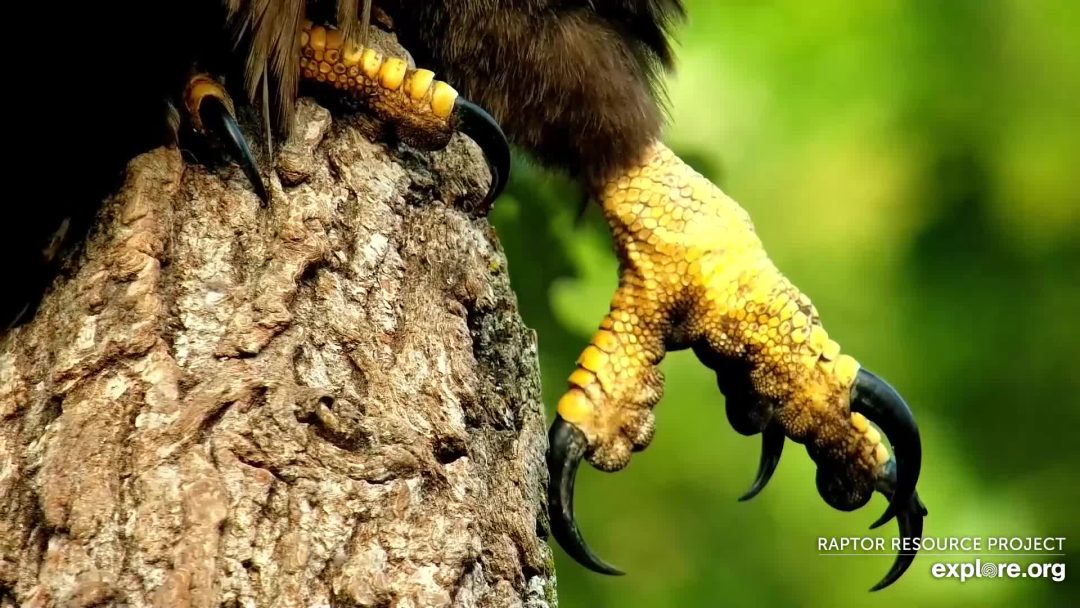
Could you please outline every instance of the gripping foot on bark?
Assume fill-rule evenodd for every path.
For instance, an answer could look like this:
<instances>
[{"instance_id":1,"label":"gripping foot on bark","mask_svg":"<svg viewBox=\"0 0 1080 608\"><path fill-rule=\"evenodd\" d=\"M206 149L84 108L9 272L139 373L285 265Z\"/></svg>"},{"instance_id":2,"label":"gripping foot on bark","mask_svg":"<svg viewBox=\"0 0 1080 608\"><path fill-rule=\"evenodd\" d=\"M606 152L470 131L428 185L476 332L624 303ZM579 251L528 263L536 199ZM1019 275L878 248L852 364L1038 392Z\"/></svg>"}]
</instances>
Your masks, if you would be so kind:
<instances>
[{"instance_id":1,"label":"gripping foot on bark","mask_svg":"<svg viewBox=\"0 0 1080 608\"><path fill-rule=\"evenodd\" d=\"M865 506L876 489L890 500L887 512L873 525L877 527L896 515L903 538L921 537L926 510L915 491L921 468L921 447L918 429L910 410L897 392L846 354L829 338L810 299L784 278L768 257L745 210L660 143L653 144L638 165L596 187L620 260L620 281L608 314L579 358L549 433L549 508L554 537L579 563L599 573L616 574L620 571L597 557L588 547L576 525L573 510L574 477L582 457L602 471L616 471L628 465L632 452L646 448L654 433L653 407L661 397L663 378L657 366L668 349L692 348L700 360L716 373L732 427L744 435L763 433L763 453L757 479L743 501L762 490L777 465L786 437L804 445L817 466L817 489L829 506L845 511ZM915 552L902 552L875 591L894 583L911 564ZM894 454L882 443L882 437L871 421L889 437Z\"/></svg>"},{"instance_id":2,"label":"gripping foot on bark","mask_svg":"<svg viewBox=\"0 0 1080 608\"><path fill-rule=\"evenodd\" d=\"M189 79L183 95L184 106L192 126L198 132L204 135L212 135L225 144L234 158L239 164L261 200L265 203L269 200L268 191L262 178L250 147L236 121L234 104L226 90L217 80L205 73L198 73Z\"/></svg>"},{"instance_id":3,"label":"gripping foot on bark","mask_svg":"<svg viewBox=\"0 0 1080 608\"><path fill-rule=\"evenodd\" d=\"M345 38L342 31L305 22L301 35L301 70L303 79L325 84L348 94L374 111L379 118L394 126L399 138L407 144L426 150L436 150L446 146L454 132L459 131L477 143L484 153L492 177L486 201L491 202L501 194L508 178L511 162L509 146L501 127L485 110L459 95L449 84L436 80L431 70L410 68L404 59L384 56L373 48L366 48Z\"/></svg>"}]
</instances>

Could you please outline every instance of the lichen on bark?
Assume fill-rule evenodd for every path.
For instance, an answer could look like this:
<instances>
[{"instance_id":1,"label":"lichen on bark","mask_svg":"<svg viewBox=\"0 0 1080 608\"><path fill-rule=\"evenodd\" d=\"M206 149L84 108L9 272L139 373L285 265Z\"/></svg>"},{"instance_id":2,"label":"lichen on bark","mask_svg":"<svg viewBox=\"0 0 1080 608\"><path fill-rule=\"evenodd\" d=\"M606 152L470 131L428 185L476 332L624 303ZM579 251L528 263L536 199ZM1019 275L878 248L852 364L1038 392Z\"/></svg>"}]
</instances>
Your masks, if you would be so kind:
<instances>
[{"instance_id":1,"label":"lichen on bark","mask_svg":"<svg viewBox=\"0 0 1080 608\"><path fill-rule=\"evenodd\" d=\"M421 153L369 140L361 117L335 116L309 99L300 100L292 134L276 154L272 202L263 208L235 166L186 164L176 148L158 148L131 160L124 186L105 202L71 272L56 279L33 320L0 338L0 606L549 606L554 582L543 507L545 438L535 337L518 316L505 261L480 202L489 180L479 149L458 135L444 152Z\"/></svg>"}]
</instances>

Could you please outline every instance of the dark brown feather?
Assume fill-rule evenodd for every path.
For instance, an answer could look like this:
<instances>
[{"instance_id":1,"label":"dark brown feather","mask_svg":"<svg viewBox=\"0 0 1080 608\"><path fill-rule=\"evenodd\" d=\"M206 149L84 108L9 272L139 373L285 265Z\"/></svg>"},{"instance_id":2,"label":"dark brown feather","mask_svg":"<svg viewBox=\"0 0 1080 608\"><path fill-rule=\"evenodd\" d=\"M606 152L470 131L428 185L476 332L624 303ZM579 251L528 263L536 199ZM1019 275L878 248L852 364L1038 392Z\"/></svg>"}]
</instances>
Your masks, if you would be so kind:
<instances>
[{"instance_id":1,"label":"dark brown feather","mask_svg":"<svg viewBox=\"0 0 1080 608\"><path fill-rule=\"evenodd\" d=\"M670 39L673 27L685 18L685 8L680 0L593 0L591 4L601 16L623 32L626 37L635 38L648 47L664 68L672 68L674 63Z\"/></svg>"},{"instance_id":2,"label":"dark brown feather","mask_svg":"<svg viewBox=\"0 0 1080 608\"><path fill-rule=\"evenodd\" d=\"M275 123L280 130L289 124L298 89L299 67L299 38L301 25L305 18L314 17L333 24L348 37L354 36L359 26L359 3L366 0L222 0L226 9L228 21L233 30L237 47L244 61L244 88L250 101L254 102L259 93L264 71L268 66L270 87L275 93Z\"/></svg>"},{"instance_id":3,"label":"dark brown feather","mask_svg":"<svg viewBox=\"0 0 1080 608\"><path fill-rule=\"evenodd\" d=\"M669 22L682 14L681 4L674 0L553 1L549 0L390 0L377 3L391 15L398 37L419 63L433 69L465 95L490 111L513 141L546 167L559 168L592 184L620 166L633 162L644 146L659 136L662 125L662 71L672 63L666 33Z\"/></svg>"},{"instance_id":4,"label":"dark brown feather","mask_svg":"<svg viewBox=\"0 0 1080 608\"><path fill-rule=\"evenodd\" d=\"M241 50L244 61L245 88L249 100L254 103L264 71L268 66L270 87L276 94L277 123L279 127L289 123L298 88L299 68L298 38L307 3L303 0L225 0L230 25L234 29L237 46Z\"/></svg>"}]
</instances>

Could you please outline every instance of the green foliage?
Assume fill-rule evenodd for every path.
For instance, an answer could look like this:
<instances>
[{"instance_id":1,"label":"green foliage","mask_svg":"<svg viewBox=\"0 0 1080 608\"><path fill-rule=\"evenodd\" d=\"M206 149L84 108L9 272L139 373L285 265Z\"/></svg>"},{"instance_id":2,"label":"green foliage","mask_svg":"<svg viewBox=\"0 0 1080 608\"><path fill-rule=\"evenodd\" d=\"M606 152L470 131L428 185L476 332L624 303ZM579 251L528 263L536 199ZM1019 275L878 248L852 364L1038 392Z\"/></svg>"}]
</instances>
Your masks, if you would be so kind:
<instances>
[{"instance_id":1,"label":"green foliage","mask_svg":"<svg viewBox=\"0 0 1080 608\"><path fill-rule=\"evenodd\" d=\"M749 210L773 260L816 304L832 337L849 353L901 390L915 411L924 434L924 468L919 490L929 508L927 536L1066 536L1066 554L1080 537L1077 430L1080 426L1080 325L1072 317L1080 307L1080 5L1072 1L981 0L853 2L823 1L718 2L688 1L690 23L679 33L679 68L669 81L672 123L664 139ZM611 579L587 572L557 551L561 606L954 606L1061 606L1076 600L1075 583L1028 579L935 580L928 572L936 557L920 556L900 583L875 595L866 591L889 567L890 557L819 557L818 536L895 536L895 523L870 533L866 528L885 506L881 496L854 514L833 511L816 496L813 465L802 447L790 443L771 485L751 503L735 502L753 478L760 441L731 431L712 374L684 351L665 359L666 395L657 407L657 439L617 476L582 468L576 508L586 536L597 551L630 573ZM594 205L577 221L581 197L571 186L518 160L514 182L492 217L505 245L525 321L538 332L549 417L578 354L604 312L616 283L616 265L604 225Z\"/></svg>"}]
</instances>

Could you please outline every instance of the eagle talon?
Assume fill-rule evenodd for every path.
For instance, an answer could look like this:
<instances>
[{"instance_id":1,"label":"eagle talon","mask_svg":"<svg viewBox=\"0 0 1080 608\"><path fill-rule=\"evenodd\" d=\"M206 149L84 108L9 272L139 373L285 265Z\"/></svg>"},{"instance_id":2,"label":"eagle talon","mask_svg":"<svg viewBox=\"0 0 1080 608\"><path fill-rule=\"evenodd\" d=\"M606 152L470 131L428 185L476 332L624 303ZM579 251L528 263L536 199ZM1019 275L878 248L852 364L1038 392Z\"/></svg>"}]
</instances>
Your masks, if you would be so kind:
<instances>
[{"instance_id":1,"label":"eagle talon","mask_svg":"<svg viewBox=\"0 0 1080 608\"><path fill-rule=\"evenodd\" d=\"M878 591L891 585L903 575L913 562L917 552L916 549L902 549L911 545L911 540L922 537L924 518L928 515L928 511L916 492L912 492L908 497L903 505L896 509L895 514L898 522L899 534L903 544L887 574L870 591ZM897 481L897 472L895 466L889 466L886 471L886 476L879 491L890 498L890 505L898 504L895 499L897 494L892 488Z\"/></svg>"},{"instance_id":2,"label":"eagle talon","mask_svg":"<svg viewBox=\"0 0 1080 608\"><path fill-rule=\"evenodd\" d=\"M551 426L549 432L548 468L551 479L548 488L548 507L553 535L562 548L579 563L594 572L610 575L623 575L622 571L598 557L589 547L579 531L573 509L574 488L578 467L588 448L588 442L583 432L561 418L557 416Z\"/></svg>"},{"instance_id":3,"label":"eagle talon","mask_svg":"<svg viewBox=\"0 0 1080 608\"><path fill-rule=\"evenodd\" d=\"M454 115L458 122L458 130L476 143L483 151L491 176L491 183L485 199L485 205L489 204L499 197L505 188L511 165L511 155L506 137L497 121L485 110L471 101L459 96L454 103Z\"/></svg>"},{"instance_id":4,"label":"eagle talon","mask_svg":"<svg viewBox=\"0 0 1080 608\"><path fill-rule=\"evenodd\" d=\"M224 88L215 80L204 74L199 74L189 80L184 96L185 104L194 128L201 133L212 133L227 145L228 149L240 166L263 203L269 202L269 194L260 174L252 152L235 118L232 102Z\"/></svg>"},{"instance_id":5,"label":"eagle talon","mask_svg":"<svg viewBox=\"0 0 1080 608\"><path fill-rule=\"evenodd\" d=\"M914 495L921 468L921 441L917 425L912 413L904 400L889 384L874 374L864 369L860 369L852 387L850 411L862 414L880 427L892 444L895 455L895 488L891 493L890 503L883 515L871 525L869 529L874 529L886 523L902 509L908 508L911 496Z\"/></svg>"},{"instance_id":6,"label":"eagle talon","mask_svg":"<svg viewBox=\"0 0 1080 608\"><path fill-rule=\"evenodd\" d=\"M741 502L747 501L753 498L762 491L771 478L777 467L781 457L785 441L785 437L782 427L775 422L770 422L762 432L762 448L758 471L755 479L749 490L737 500Z\"/></svg>"}]
</instances>

